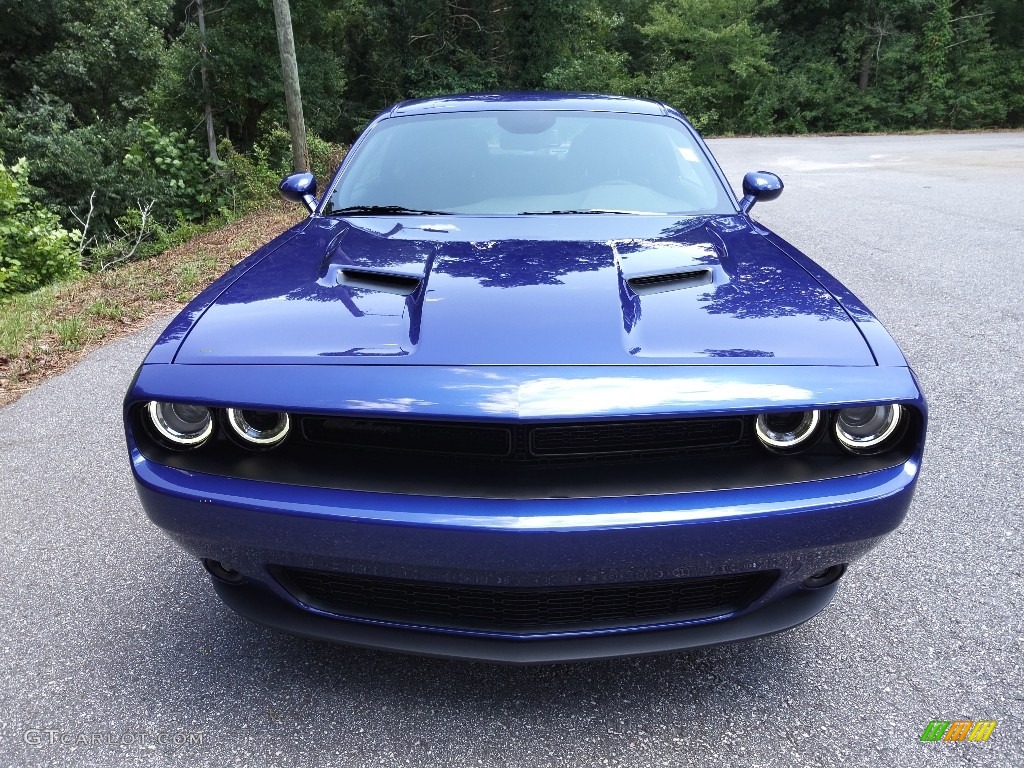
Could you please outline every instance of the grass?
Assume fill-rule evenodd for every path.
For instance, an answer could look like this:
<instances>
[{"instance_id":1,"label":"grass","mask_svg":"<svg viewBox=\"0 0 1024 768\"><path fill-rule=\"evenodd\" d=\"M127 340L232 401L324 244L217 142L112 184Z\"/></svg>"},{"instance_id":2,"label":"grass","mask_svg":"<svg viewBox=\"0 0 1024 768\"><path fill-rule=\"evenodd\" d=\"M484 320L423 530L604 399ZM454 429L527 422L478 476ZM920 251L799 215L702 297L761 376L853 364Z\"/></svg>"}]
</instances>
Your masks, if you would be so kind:
<instances>
[{"instance_id":1,"label":"grass","mask_svg":"<svg viewBox=\"0 0 1024 768\"><path fill-rule=\"evenodd\" d=\"M81 317L73 316L59 319L55 324L55 330L62 348L73 350L80 349L84 344L89 334L89 329L83 321Z\"/></svg>"},{"instance_id":2,"label":"grass","mask_svg":"<svg viewBox=\"0 0 1024 768\"><path fill-rule=\"evenodd\" d=\"M111 298L104 297L90 304L86 309L86 313L107 320L120 320L127 315L127 309L118 301Z\"/></svg>"},{"instance_id":3,"label":"grass","mask_svg":"<svg viewBox=\"0 0 1024 768\"><path fill-rule=\"evenodd\" d=\"M295 206L273 205L215 230L203 232L161 254L105 272L87 274L25 294L0 299L0 405L8 404L44 379L64 371L92 348L127 334L180 307L232 265L300 219L304 212Z\"/></svg>"}]
</instances>

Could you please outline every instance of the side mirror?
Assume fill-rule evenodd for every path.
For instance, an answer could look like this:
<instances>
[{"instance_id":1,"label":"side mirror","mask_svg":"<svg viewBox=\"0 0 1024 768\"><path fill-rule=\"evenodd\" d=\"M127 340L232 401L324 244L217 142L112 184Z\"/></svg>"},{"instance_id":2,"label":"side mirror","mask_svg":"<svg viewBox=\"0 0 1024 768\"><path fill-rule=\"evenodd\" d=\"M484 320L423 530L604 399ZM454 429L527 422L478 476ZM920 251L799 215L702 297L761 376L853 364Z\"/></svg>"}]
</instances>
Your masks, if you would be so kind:
<instances>
[{"instance_id":1,"label":"side mirror","mask_svg":"<svg viewBox=\"0 0 1024 768\"><path fill-rule=\"evenodd\" d=\"M743 179L743 190L744 196L740 202L740 208L743 213L749 213L756 202L774 200L780 196L784 188L782 180L773 173L765 171L753 171L747 173Z\"/></svg>"},{"instance_id":2,"label":"side mirror","mask_svg":"<svg viewBox=\"0 0 1024 768\"><path fill-rule=\"evenodd\" d=\"M279 184L279 190L283 198L291 202L302 203L311 212L315 209L317 202L315 198L317 187L316 177L311 173L303 172L290 175Z\"/></svg>"}]
</instances>

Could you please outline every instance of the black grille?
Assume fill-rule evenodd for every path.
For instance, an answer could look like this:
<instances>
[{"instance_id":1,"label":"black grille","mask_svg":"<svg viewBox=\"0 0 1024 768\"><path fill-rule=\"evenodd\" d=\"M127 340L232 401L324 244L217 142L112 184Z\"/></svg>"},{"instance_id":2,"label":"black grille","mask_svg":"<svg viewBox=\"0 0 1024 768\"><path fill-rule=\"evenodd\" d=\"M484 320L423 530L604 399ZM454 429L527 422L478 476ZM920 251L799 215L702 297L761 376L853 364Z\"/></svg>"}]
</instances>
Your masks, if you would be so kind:
<instances>
[{"instance_id":1,"label":"black grille","mask_svg":"<svg viewBox=\"0 0 1024 768\"><path fill-rule=\"evenodd\" d=\"M301 420L306 439L353 449L383 450L402 453L447 455L517 464L548 462L554 459L573 460L673 454L700 454L750 448L749 430L741 417L636 420L632 421L541 424L480 424L410 420L307 416Z\"/></svg>"},{"instance_id":2,"label":"black grille","mask_svg":"<svg viewBox=\"0 0 1024 768\"><path fill-rule=\"evenodd\" d=\"M675 450L693 448L711 448L735 444L742 438L742 419L686 419L688 420L638 421L585 425L537 426L530 431L532 452L537 455L599 454Z\"/></svg>"},{"instance_id":3,"label":"black grille","mask_svg":"<svg viewBox=\"0 0 1024 768\"><path fill-rule=\"evenodd\" d=\"M506 588L443 584L279 567L274 569L275 575L295 597L306 604L331 613L432 626L514 632L554 629L614 627L719 616L744 608L765 591L775 578L776 572L761 572L641 583L560 587Z\"/></svg>"},{"instance_id":4,"label":"black grille","mask_svg":"<svg viewBox=\"0 0 1024 768\"><path fill-rule=\"evenodd\" d=\"M303 429L307 439L350 447L384 449L399 451L496 457L509 455L511 447L511 434L509 428L440 422L363 419L351 418L322 418L308 417L303 420Z\"/></svg>"}]
</instances>

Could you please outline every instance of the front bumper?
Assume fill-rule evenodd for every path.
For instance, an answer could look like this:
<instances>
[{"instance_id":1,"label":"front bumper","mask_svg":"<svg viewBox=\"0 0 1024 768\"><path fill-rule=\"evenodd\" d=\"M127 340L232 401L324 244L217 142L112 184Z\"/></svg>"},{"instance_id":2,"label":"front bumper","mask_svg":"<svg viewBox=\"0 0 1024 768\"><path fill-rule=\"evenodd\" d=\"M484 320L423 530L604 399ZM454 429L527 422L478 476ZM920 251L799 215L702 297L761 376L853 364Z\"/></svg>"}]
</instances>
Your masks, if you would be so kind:
<instances>
[{"instance_id":1,"label":"front bumper","mask_svg":"<svg viewBox=\"0 0 1024 768\"><path fill-rule=\"evenodd\" d=\"M813 573L858 559L901 523L907 511L918 472L917 459L889 469L841 478L757 488L615 498L522 500L447 498L345 491L233 479L174 469L148 460L131 445L137 488L147 514L185 549L200 558L214 560L242 574L242 585L215 584L225 603L252 619L298 634L397 651L517 663L561 661L657 652L733 641L780 631L810 619L829 602L838 585L809 591L800 585ZM465 629L330 614L303 604L270 574L275 565L445 584L524 587L637 583L772 570L779 574L772 586L744 609L712 618L571 631L510 632Z\"/></svg>"}]
</instances>

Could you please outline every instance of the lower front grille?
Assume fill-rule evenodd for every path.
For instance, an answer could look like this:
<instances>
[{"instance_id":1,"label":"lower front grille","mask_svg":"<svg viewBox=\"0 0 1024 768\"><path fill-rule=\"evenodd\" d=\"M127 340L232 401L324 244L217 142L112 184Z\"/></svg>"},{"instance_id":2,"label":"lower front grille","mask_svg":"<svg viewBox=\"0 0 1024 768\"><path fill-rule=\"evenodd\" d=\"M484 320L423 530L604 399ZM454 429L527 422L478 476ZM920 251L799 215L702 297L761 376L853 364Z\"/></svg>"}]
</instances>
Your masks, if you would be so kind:
<instances>
[{"instance_id":1,"label":"lower front grille","mask_svg":"<svg viewBox=\"0 0 1024 768\"><path fill-rule=\"evenodd\" d=\"M757 599L773 582L778 574L773 571L640 583L591 585L579 587L537 587L515 588L444 584L281 567L271 569L277 578L294 597L307 605L331 613L373 619L439 627L516 632L605 628L708 618L738 611Z\"/></svg>"}]
</instances>

